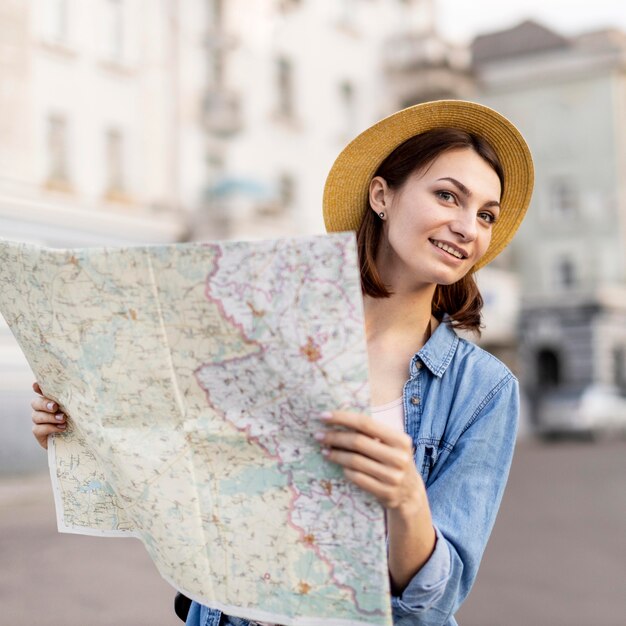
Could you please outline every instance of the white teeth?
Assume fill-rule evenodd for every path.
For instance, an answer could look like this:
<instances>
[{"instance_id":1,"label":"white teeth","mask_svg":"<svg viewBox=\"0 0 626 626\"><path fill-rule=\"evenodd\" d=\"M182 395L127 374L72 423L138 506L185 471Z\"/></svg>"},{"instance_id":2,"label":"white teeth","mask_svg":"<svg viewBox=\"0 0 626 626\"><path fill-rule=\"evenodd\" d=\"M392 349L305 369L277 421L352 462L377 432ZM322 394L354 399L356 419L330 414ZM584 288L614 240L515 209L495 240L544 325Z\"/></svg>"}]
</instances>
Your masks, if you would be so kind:
<instances>
[{"instance_id":1,"label":"white teeth","mask_svg":"<svg viewBox=\"0 0 626 626\"><path fill-rule=\"evenodd\" d=\"M464 258L462 253L441 242L434 240L433 241L433 242L436 246L454 256L460 259Z\"/></svg>"}]
</instances>

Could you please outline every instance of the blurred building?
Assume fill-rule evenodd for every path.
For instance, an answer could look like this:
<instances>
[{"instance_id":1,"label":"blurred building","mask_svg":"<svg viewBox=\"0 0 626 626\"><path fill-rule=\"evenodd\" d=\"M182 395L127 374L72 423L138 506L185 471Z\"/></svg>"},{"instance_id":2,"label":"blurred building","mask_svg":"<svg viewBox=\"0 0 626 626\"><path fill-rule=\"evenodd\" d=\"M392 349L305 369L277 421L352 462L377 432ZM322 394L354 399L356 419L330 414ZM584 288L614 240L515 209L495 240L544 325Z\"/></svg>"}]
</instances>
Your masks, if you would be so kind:
<instances>
[{"instance_id":1,"label":"blurred building","mask_svg":"<svg viewBox=\"0 0 626 626\"><path fill-rule=\"evenodd\" d=\"M253 238L316 232L323 230L320 209L324 179L333 160L349 139L414 95L400 93L403 81L389 71L389 54L399 40L412 57L415 42L433 33L433 0L162 0L0 0L0 235L59 247L224 238ZM41 458L24 423L31 375L6 327L0 326L0 418L10 435L0 442L0 470L19 470Z\"/></svg>"},{"instance_id":2,"label":"blurred building","mask_svg":"<svg viewBox=\"0 0 626 626\"><path fill-rule=\"evenodd\" d=\"M205 2L198 0L155 2L147 0L0 0L0 236L58 247L176 241L187 237L189 218L204 199L206 138L203 127L202 106L205 85L207 20ZM0 317L0 416L6 435L0 444L0 470L27 467L36 452L23 437L31 428L24 429L32 375L4 322Z\"/></svg>"},{"instance_id":3,"label":"blurred building","mask_svg":"<svg viewBox=\"0 0 626 626\"><path fill-rule=\"evenodd\" d=\"M478 278L485 301L485 330L481 343L520 373L537 422L572 425L590 415L626 415L622 398L626 393L626 77L626 35L612 30L566 38L533 22L476 38L470 50L444 41L436 33L432 0L25 0L0 0L0 236L59 246L172 242L190 239L254 238L322 232L321 203L324 179L337 154L351 138L384 115L418 102L446 97L479 100L503 112L521 128L532 148L538 173L533 206L515 242ZM23 423L31 375L7 329L0 322L0 416L9 434L0 442L0 470L26 468L37 453ZM522 350L516 351L518 327L522 334Z\"/></svg>"},{"instance_id":4,"label":"blurred building","mask_svg":"<svg viewBox=\"0 0 626 626\"><path fill-rule=\"evenodd\" d=\"M210 137L208 160L212 166L207 196L212 211L199 214L194 225L194 238L220 237L253 238L323 231L321 203L325 177L335 157L350 139L367 126L397 109L399 97L388 70L389 54L396 42L427 38L433 29L433 0L212 0L210 14L209 81L204 120Z\"/></svg>"},{"instance_id":5,"label":"blurred building","mask_svg":"<svg viewBox=\"0 0 626 626\"><path fill-rule=\"evenodd\" d=\"M52 245L86 245L116 242L171 241L185 236L186 214L198 206L205 177L201 108L206 62L204 1L164 2L109 0L0 0L0 112L0 226L3 236L24 238Z\"/></svg>"},{"instance_id":6,"label":"blurred building","mask_svg":"<svg viewBox=\"0 0 626 626\"><path fill-rule=\"evenodd\" d=\"M445 99L477 99L477 86L474 78L470 51L467 46L454 44L443 40L434 27L421 31L414 31L391 37L384 46L383 59L386 82L395 102L395 109L401 109L420 102Z\"/></svg>"},{"instance_id":7,"label":"blurred building","mask_svg":"<svg viewBox=\"0 0 626 626\"><path fill-rule=\"evenodd\" d=\"M566 38L530 20L508 30L478 37L472 45L473 63L482 101L515 120L530 143L536 166L536 185L532 208L503 261L519 273L523 302L520 320L522 378L532 402L532 414L538 427L548 431L601 428L612 422L626 423L626 115L626 33L609 30Z\"/></svg>"}]
</instances>

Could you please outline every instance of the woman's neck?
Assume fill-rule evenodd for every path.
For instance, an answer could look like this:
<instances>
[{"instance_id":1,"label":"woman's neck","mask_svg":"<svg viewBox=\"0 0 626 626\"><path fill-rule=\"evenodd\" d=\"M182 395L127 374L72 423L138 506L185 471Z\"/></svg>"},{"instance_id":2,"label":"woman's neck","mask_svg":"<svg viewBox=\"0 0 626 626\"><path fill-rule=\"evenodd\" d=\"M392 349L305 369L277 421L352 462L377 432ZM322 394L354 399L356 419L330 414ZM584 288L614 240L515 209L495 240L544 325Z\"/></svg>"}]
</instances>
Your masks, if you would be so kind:
<instances>
[{"instance_id":1,"label":"woman's neck","mask_svg":"<svg viewBox=\"0 0 626 626\"><path fill-rule=\"evenodd\" d=\"M364 304L365 321L367 340L371 341L385 335L393 335L414 336L426 332L429 326L431 318L432 302L435 286L428 286L428 288L409 292L403 292L393 293L389 298L373 298L365 295Z\"/></svg>"},{"instance_id":2,"label":"woman's neck","mask_svg":"<svg viewBox=\"0 0 626 626\"><path fill-rule=\"evenodd\" d=\"M405 383L409 375L408 365L413 355L421 349L430 336L431 328L431 308L432 294L422 293L405 294L397 293L388 298L374 298L366 296L364 301L365 321L370 379L370 389L373 405L378 406L397 399L401 395Z\"/></svg>"}]
</instances>

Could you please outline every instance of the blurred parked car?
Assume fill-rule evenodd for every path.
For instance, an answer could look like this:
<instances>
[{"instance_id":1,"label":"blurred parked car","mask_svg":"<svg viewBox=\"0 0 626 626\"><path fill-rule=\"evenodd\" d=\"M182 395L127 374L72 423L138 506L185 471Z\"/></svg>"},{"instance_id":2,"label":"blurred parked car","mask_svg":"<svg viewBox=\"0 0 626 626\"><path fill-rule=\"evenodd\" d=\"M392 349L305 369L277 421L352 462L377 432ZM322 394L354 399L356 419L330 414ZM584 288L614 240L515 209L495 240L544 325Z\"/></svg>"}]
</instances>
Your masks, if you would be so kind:
<instances>
[{"instance_id":1,"label":"blurred parked car","mask_svg":"<svg viewBox=\"0 0 626 626\"><path fill-rule=\"evenodd\" d=\"M545 393L537 403L535 412L536 420L534 425L536 433L546 438L573 435L586 436L591 438L607 435L626 435L626 397L615 388L593 385L580 389L558 389Z\"/></svg>"}]
</instances>

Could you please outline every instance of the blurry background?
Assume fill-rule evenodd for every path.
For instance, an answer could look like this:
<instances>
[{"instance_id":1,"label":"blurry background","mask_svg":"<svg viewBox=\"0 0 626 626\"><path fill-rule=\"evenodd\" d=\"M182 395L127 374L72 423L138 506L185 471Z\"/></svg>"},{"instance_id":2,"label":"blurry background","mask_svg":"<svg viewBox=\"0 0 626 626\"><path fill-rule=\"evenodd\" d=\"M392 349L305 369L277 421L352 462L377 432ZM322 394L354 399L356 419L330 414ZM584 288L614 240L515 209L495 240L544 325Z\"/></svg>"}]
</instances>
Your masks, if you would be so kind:
<instances>
[{"instance_id":1,"label":"blurry background","mask_svg":"<svg viewBox=\"0 0 626 626\"><path fill-rule=\"evenodd\" d=\"M56 247L176 242L206 239L271 237L322 232L321 199L325 174L346 142L379 118L417 102L441 98L468 98L496 108L518 125L534 151L537 179L532 206L516 240L479 278L486 304L482 345L508 363L522 381L524 412L510 486L474 592L461 612L462 624L626 624L626 447L618 436L626 424L626 10L620 2L396 0L0 0L0 236ZM30 434L30 385L33 377L4 323L0 320L0 600L7 623L92 624L171 624L170 594L137 542L56 535L43 454ZM551 441L564 435L585 436L585 441Z\"/></svg>"}]
</instances>

